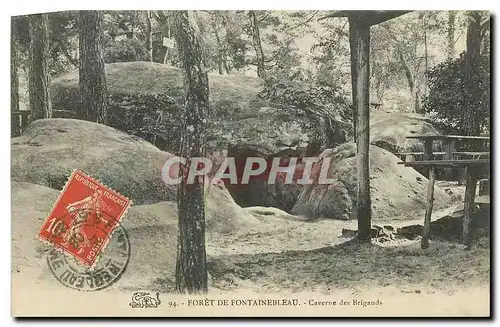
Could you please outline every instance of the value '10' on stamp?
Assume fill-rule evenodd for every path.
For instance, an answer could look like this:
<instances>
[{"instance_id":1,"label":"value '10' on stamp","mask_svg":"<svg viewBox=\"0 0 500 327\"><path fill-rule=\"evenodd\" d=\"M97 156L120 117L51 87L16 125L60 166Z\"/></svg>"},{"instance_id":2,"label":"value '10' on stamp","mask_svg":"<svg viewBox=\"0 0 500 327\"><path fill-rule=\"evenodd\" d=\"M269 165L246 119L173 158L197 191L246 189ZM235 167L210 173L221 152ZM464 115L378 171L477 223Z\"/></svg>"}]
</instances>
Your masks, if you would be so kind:
<instances>
[{"instance_id":1,"label":"value '10' on stamp","mask_svg":"<svg viewBox=\"0 0 500 327\"><path fill-rule=\"evenodd\" d=\"M130 200L79 170L75 170L71 175L49 215L42 225L38 233L38 238L53 245L57 248L72 256L88 268L92 267L110 239L111 234L131 204Z\"/></svg>"}]
</instances>

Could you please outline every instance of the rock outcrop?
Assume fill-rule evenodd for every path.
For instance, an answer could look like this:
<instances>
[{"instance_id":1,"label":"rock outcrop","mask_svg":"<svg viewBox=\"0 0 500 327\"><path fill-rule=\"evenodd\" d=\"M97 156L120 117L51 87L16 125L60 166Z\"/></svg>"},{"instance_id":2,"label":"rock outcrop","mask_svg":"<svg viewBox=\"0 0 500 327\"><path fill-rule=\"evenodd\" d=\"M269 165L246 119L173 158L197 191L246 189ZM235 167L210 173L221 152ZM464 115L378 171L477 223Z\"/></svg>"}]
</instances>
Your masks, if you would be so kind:
<instances>
[{"instance_id":1,"label":"rock outcrop","mask_svg":"<svg viewBox=\"0 0 500 327\"><path fill-rule=\"evenodd\" d=\"M23 134L19 137L11 139L12 158L11 173L12 180L34 183L59 190L63 188L69 176L74 169L80 169L113 189L130 198L134 204L144 204L176 199L176 191L174 186L166 186L161 177L161 169L165 161L172 156L170 153L162 151L143 139L125 133L104 125L80 120L66 119L41 119L33 122Z\"/></svg>"},{"instance_id":2,"label":"rock outcrop","mask_svg":"<svg viewBox=\"0 0 500 327\"><path fill-rule=\"evenodd\" d=\"M423 142L416 139L407 139L406 137L414 135L441 135L441 132L434 126L430 120L419 114L415 114L398 112L391 112L377 111L372 114L370 118L370 143L396 154L403 152L423 152ZM434 151L441 151L441 144L438 142L434 142Z\"/></svg>"},{"instance_id":3,"label":"rock outcrop","mask_svg":"<svg viewBox=\"0 0 500 327\"><path fill-rule=\"evenodd\" d=\"M372 210L372 216L374 220L391 219L397 217L404 219L405 214L409 217L411 212L420 211L425 208L427 187L427 179L414 170L397 164L400 160L393 154L381 148L371 145L370 150L370 179ZM331 157L328 175L336 179L335 183L327 185L315 184L308 185L303 188L295 205L292 210L292 214L308 216L312 218L319 217L339 219L344 220L355 219L356 211L357 182L356 149L355 143L347 143L332 149L325 150L319 158ZM435 200L434 205L436 209L450 202L451 198L441 189L436 189L434 194ZM312 175L313 180L317 181L319 171Z\"/></svg>"},{"instance_id":4,"label":"rock outcrop","mask_svg":"<svg viewBox=\"0 0 500 327\"><path fill-rule=\"evenodd\" d=\"M169 281L166 285L157 285L164 288L172 287L175 270L178 230L178 222L176 202L165 201L154 204L131 206L121 223L127 233L131 247L131 252L128 267L117 286L126 287L127 283L142 283L144 287L154 284L159 276ZM46 219L59 195L60 191L43 186L25 182L14 182L12 184L12 270L18 272L28 268L39 269L40 278L47 278L50 273L44 262L45 256L52 247L36 239L37 232L45 219ZM260 220L237 205L232 199L224 185L209 185L206 195L206 229L208 238L215 234L222 235L248 231L262 223Z\"/></svg>"},{"instance_id":5,"label":"rock outcrop","mask_svg":"<svg viewBox=\"0 0 500 327\"><path fill-rule=\"evenodd\" d=\"M254 77L239 75L221 75L209 73L210 102L211 112L208 123L207 144L213 148L227 148L231 146L248 146L264 148L271 153L276 153L282 149L309 145L316 142L326 143L325 127L332 121L325 122L326 112L313 119L303 111L292 107L275 104L258 97L263 88L262 81ZM172 153L178 149L180 121L179 117L183 105L184 95L181 69L158 63L140 62L106 64L107 89L110 95L108 113L110 126L153 142L161 149ZM79 101L78 71L72 71L53 80L51 85L52 101L56 114L65 118L74 117L75 106ZM330 118L334 121L335 131L350 129L351 125L332 113ZM345 139L338 139L337 144L345 142ZM154 139L153 134L161 136Z\"/></svg>"}]
</instances>

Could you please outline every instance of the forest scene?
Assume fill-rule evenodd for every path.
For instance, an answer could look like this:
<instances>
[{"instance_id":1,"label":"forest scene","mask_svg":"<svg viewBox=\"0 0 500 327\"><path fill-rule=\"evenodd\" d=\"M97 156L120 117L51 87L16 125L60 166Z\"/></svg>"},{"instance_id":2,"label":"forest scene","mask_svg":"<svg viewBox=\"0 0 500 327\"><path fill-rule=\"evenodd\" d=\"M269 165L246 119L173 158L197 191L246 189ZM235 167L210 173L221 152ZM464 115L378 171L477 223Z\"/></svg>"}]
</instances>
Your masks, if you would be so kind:
<instances>
[{"instance_id":1,"label":"forest scene","mask_svg":"<svg viewBox=\"0 0 500 327\"><path fill-rule=\"evenodd\" d=\"M120 223L128 236L131 253L125 271L117 281L99 293L108 297L144 290L159 294L190 294L250 292L265 293L376 294L382 296L442 297L443 312L489 312L490 272L490 79L490 13L486 11L273 11L257 10L217 11L116 10L112 11L63 11L11 17L11 152L13 301L38 289L37 294L72 294L77 292L60 284L46 265L51 246L34 238L75 168L79 169L133 201ZM319 170L312 166L311 184L291 183L277 177L275 184L257 176L245 182L230 183L215 177L216 169L233 157L238 173L252 157L282 165L308 157L318 158L334 181L327 185L318 183ZM175 157L185 158L208 157L214 165L207 175L186 183L187 170L179 170L180 185L166 184L164 162ZM446 300L477 295L478 301L448 308Z\"/></svg>"}]
</instances>

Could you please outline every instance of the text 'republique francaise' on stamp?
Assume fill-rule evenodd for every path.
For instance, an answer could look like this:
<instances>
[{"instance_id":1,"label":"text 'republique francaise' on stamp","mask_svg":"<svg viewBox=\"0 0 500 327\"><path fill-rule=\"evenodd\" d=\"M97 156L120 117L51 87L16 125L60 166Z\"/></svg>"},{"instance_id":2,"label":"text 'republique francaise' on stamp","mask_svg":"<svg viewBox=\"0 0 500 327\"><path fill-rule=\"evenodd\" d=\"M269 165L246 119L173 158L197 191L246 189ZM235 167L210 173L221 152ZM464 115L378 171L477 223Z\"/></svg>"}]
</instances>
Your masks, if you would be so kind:
<instances>
[{"instance_id":1,"label":"text 'republique francaise' on stamp","mask_svg":"<svg viewBox=\"0 0 500 327\"><path fill-rule=\"evenodd\" d=\"M131 200L106 186L79 170L74 170L59 196L51 212L42 225L37 235L39 239L52 245L57 249L75 259L86 268L93 268L99 256L107 246L115 229L131 204Z\"/></svg>"}]
</instances>

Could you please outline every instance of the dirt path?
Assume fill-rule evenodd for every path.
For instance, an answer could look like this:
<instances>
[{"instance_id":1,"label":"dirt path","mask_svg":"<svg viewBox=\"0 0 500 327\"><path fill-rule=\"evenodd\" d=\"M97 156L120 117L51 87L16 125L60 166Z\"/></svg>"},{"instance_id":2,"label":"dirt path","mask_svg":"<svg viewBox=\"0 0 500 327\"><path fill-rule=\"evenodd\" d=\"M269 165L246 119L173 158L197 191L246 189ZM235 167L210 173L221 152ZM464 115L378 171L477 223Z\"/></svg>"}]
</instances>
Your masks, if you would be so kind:
<instances>
[{"instance_id":1,"label":"dirt path","mask_svg":"<svg viewBox=\"0 0 500 327\"><path fill-rule=\"evenodd\" d=\"M490 249L488 240L483 240L470 250L465 250L462 244L433 240L429 249L422 250L418 239L412 241L403 239L368 245L350 243L348 238L342 237L342 228L357 229L357 221L322 220L307 222L261 216L262 223L232 234L211 234L207 236L208 269L210 274L210 298L299 298L305 302L300 310L292 307L274 308L231 307L231 315L262 315L295 316L305 312L315 315L339 316L354 315L370 316L427 315L489 315ZM158 316L207 315L228 314L227 308L192 307L172 308L167 305L179 296L168 292L172 287L173 267L155 266L157 270L142 268L140 277L133 275L100 292L78 292L60 285L47 268L44 259L40 257L38 261L23 266L21 270L12 272L13 302L18 314L44 312L53 314L80 315L147 315ZM138 290L159 291L166 305L154 311L134 311L128 305L131 295ZM330 301L334 299L381 300L384 304L376 307L353 306L347 307L310 306L307 301ZM422 223L423 211L409 219L372 222L381 225L388 223L395 227ZM161 257L168 250L175 257L175 249L167 250L162 242L160 247L150 249L154 258ZM146 281L160 279L158 269L169 276L164 284L150 284ZM455 204L449 209L434 213L433 221L455 210ZM159 231L161 237L176 237ZM154 237L148 232L143 237Z\"/></svg>"},{"instance_id":2,"label":"dirt path","mask_svg":"<svg viewBox=\"0 0 500 327\"><path fill-rule=\"evenodd\" d=\"M480 247L468 251L460 244L436 241L426 250L421 250L419 241L395 241L381 244L363 245L348 242L331 247L326 247L308 251L290 251L278 253L244 254L220 257L211 261L209 266L215 286L222 289L251 288L269 291L279 291L288 289L294 291L311 291L328 292L335 289L347 289L358 291L389 286L398 288L403 292L432 293L436 291L453 292L475 286L479 287L489 285L490 276L489 249Z\"/></svg>"}]
</instances>

